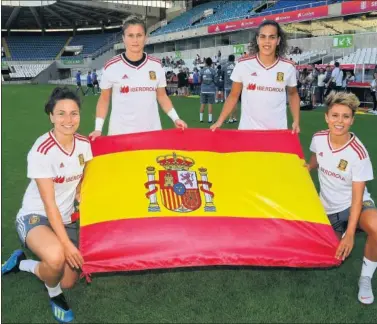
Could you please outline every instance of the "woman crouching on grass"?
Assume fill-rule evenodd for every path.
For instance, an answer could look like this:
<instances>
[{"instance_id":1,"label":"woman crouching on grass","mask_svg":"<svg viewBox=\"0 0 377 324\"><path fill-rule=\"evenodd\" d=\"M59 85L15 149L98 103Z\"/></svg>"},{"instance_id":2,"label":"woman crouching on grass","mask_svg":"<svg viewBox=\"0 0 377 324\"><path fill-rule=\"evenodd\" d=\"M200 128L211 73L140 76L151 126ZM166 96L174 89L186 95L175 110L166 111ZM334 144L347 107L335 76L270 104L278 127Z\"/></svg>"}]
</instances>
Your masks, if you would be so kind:
<instances>
[{"instance_id":1,"label":"woman crouching on grass","mask_svg":"<svg viewBox=\"0 0 377 324\"><path fill-rule=\"evenodd\" d=\"M56 87L53 91L44 109L54 126L52 130L39 137L34 144L28 154L27 163L27 175L31 180L26 190L21 208L16 218L16 228L21 243L36 255L42 261L26 260L23 250L16 250L2 267L2 274L21 271L33 273L44 283L50 298L50 303L55 319L60 322L69 322L73 320L73 313L67 303L61 288L71 288L78 279L78 271L83 263L83 259L78 249L78 224L70 218L74 211L74 199L79 200L80 184L86 162L93 158L89 140L76 133L80 123L80 101L78 96L67 88Z\"/></svg>"},{"instance_id":2,"label":"woman crouching on grass","mask_svg":"<svg viewBox=\"0 0 377 324\"><path fill-rule=\"evenodd\" d=\"M359 285L358 300L364 304L372 304L374 300L371 282L374 273L377 267L377 209L366 187L366 181L373 180L373 168L367 150L355 134L349 131L354 121L354 115L360 103L355 94L342 92L331 92L326 99L327 110L325 114L325 119L328 125L328 130L321 131L314 134L310 148L312 155L308 167L309 171L318 167L318 173L320 185L320 197L333 228L340 240L336 253L336 258L343 260L349 256L354 245L355 233L357 226L367 233L367 239L364 252L364 256Z\"/></svg>"}]
</instances>

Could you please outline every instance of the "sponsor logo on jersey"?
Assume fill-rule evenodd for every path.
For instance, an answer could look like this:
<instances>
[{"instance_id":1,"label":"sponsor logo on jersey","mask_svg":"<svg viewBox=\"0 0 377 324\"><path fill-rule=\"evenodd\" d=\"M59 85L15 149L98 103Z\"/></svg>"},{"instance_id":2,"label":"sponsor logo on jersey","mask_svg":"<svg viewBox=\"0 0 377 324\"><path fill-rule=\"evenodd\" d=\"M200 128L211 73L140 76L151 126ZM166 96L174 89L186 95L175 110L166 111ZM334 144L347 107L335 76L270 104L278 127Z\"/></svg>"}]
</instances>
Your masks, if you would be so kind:
<instances>
[{"instance_id":1,"label":"sponsor logo on jersey","mask_svg":"<svg viewBox=\"0 0 377 324\"><path fill-rule=\"evenodd\" d=\"M277 72L277 76L276 81L280 82L284 82L284 73L282 72Z\"/></svg>"},{"instance_id":2,"label":"sponsor logo on jersey","mask_svg":"<svg viewBox=\"0 0 377 324\"><path fill-rule=\"evenodd\" d=\"M125 94L129 93L130 92L155 92L157 88L155 87L131 87L131 88L128 86L124 86L120 87L120 93Z\"/></svg>"},{"instance_id":3,"label":"sponsor logo on jersey","mask_svg":"<svg viewBox=\"0 0 377 324\"><path fill-rule=\"evenodd\" d=\"M346 181L346 179L341 175L323 168L324 167L320 167L320 171L326 175L332 177L337 178L335 179L339 179L343 181Z\"/></svg>"},{"instance_id":4,"label":"sponsor logo on jersey","mask_svg":"<svg viewBox=\"0 0 377 324\"><path fill-rule=\"evenodd\" d=\"M251 90L254 91L254 90L258 91L275 92L283 92L286 90L283 88L273 87L265 86L261 86L251 83L249 83L247 87L247 90Z\"/></svg>"},{"instance_id":5,"label":"sponsor logo on jersey","mask_svg":"<svg viewBox=\"0 0 377 324\"><path fill-rule=\"evenodd\" d=\"M257 74L258 73L254 72L250 75L253 76L257 76Z\"/></svg>"},{"instance_id":6,"label":"sponsor logo on jersey","mask_svg":"<svg viewBox=\"0 0 377 324\"><path fill-rule=\"evenodd\" d=\"M337 168L342 171L345 171L347 167L348 163L346 160L341 159L339 163Z\"/></svg>"},{"instance_id":7,"label":"sponsor logo on jersey","mask_svg":"<svg viewBox=\"0 0 377 324\"><path fill-rule=\"evenodd\" d=\"M249 83L247 87L247 90L255 90L256 88L256 84L253 84Z\"/></svg>"},{"instance_id":8,"label":"sponsor logo on jersey","mask_svg":"<svg viewBox=\"0 0 377 324\"><path fill-rule=\"evenodd\" d=\"M122 94L127 93L129 92L129 86L121 86L120 89L120 93L124 93Z\"/></svg>"},{"instance_id":9,"label":"sponsor logo on jersey","mask_svg":"<svg viewBox=\"0 0 377 324\"><path fill-rule=\"evenodd\" d=\"M58 184L64 183L65 179L65 177L63 176L58 176L54 178L53 177L53 182L56 183L60 183Z\"/></svg>"},{"instance_id":10,"label":"sponsor logo on jersey","mask_svg":"<svg viewBox=\"0 0 377 324\"><path fill-rule=\"evenodd\" d=\"M149 74L150 80L156 80L156 72L154 71L149 71Z\"/></svg>"},{"instance_id":11,"label":"sponsor logo on jersey","mask_svg":"<svg viewBox=\"0 0 377 324\"><path fill-rule=\"evenodd\" d=\"M85 164L85 162L83 154L79 154L78 158L79 160L80 166L84 166Z\"/></svg>"},{"instance_id":12,"label":"sponsor logo on jersey","mask_svg":"<svg viewBox=\"0 0 377 324\"><path fill-rule=\"evenodd\" d=\"M32 225L33 225L39 222L40 221L40 217L37 215L32 215L29 219L29 224Z\"/></svg>"}]
</instances>

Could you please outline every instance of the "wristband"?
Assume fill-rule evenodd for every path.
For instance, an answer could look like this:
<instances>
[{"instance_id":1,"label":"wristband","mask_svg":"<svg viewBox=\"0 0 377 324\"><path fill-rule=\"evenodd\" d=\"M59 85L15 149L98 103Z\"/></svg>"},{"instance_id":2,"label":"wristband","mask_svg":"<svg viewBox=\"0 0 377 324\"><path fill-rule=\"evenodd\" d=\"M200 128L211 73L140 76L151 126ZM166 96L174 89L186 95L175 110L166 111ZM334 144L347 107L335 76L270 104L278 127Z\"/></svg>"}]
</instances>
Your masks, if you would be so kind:
<instances>
[{"instance_id":1,"label":"wristband","mask_svg":"<svg viewBox=\"0 0 377 324\"><path fill-rule=\"evenodd\" d=\"M167 114L171 119L174 123L178 120L180 119L177 113L173 107Z\"/></svg>"},{"instance_id":2,"label":"wristband","mask_svg":"<svg viewBox=\"0 0 377 324\"><path fill-rule=\"evenodd\" d=\"M99 131L102 132L103 125L104 123L104 119L99 117L96 117L95 124L95 131Z\"/></svg>"}]
</instances>

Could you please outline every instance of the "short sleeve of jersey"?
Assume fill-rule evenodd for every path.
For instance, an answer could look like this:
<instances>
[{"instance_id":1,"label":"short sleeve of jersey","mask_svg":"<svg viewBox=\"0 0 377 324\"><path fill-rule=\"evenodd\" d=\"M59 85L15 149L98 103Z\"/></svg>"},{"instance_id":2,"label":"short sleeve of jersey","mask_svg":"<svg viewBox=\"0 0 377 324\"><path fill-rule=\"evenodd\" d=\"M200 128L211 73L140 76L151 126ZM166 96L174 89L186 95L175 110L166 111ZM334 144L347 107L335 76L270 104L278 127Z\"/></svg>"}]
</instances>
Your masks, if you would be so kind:
<instances>
[{"instance_id":1,"label":"short sleeve of jersey","mask_svg":"<svg viewBox=\"0 0 377 324\"><path fill-rule=\"evenodd\" d=\"M108 89L112 88L113 84L111 81L110 76L110 70L108 67L107 69L103 69L103 72L101 77L100 86L101 89Z\"/></svg>"},{"instance_id":2,"label":"short sleeve of jersey","mask_svg":"<svg viewBox=\"0 0 377 324\"><path fill-rule=\"evenodd\" d=\"M314 153L317 153L315 138L314 136L313 136L310 146L310 151Z\"/></svg>"},{"instance_id":3,"label":"short sleeve of jersey","mask_svg":"<svg viewBox=\"0 0 377 324\"><path fill-rule=\"evenodd\" d=\"M31 179L46 178L52 178L56 176L54 173L50 159L48 155L42 154L33 150L29 152L27 159L27 177Z\"/></svg>"},{"instance_id":4,"label":"short sleeve of jersey","mask_svg":"<svg viewBox=\"0 0 377 324\"><path fill-rule=\"evenodd\" d=\"M297 85L297 83L296 70L294 66L290 66L288 74L287 82L287 86L290 87L296 87Z\"/></svg>"},{"instance_id":5,"label":"short sleeve of jersey","mask_svg":"<svg viewBox=\"0 0 377 324\"><path fill-rule=\"evenodd\" d=\"M163 68L161 66L159 69L159 79L157 87L160 88L162 88L167 86L165 72Z\"/></svg>"},{"instance_id":6,"label":"short sleeve of jersey","mask_svg":"<svg viewBox=\"0 0 377 324\"><path fill-rule=\"evenodd\" d=\"M242 81L242 64L238 63L239 64L236 64L230 77L233 82L237 82L241 83Z\"/></svg>"},{"instance_id":7,"label":"short sleeve of jersey","mask_svg":"<svg viewBox=\"0 0 377 324\"><path fill-rule=\"evenodd\" d=\"M373 170L371 162L368 156L366 159L360 160L358 159L355 163L352 168L352 181L366 181L373 180Z\"/></svg>"},{"instance_id":8,"label":"short sleeve of jersey","mask_svg":"<svg viewBox=\"0 0 377 324\"><path fill-rule=\"evenodd\" d=\"M87 150L85 156L85 162L87 162L93 159L92 150L91 151L91 146L89 143L87 146Z\"/></svg>"}]
</instances>

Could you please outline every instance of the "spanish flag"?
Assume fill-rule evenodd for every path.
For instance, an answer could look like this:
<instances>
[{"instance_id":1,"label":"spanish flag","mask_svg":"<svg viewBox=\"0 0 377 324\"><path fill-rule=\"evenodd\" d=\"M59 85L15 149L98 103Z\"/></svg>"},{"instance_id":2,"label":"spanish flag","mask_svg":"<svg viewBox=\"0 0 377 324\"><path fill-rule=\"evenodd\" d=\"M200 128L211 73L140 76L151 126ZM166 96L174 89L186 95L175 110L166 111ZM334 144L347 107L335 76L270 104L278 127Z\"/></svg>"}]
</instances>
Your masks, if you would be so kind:
<instances>
[{"instance_id":1,"label":"spanish flag","mask_svg":"<svg viewBox=\"0 0 377 324\"><path fill-rule=\"evenodd\" d=\"M83 182L80 209L80 248L85 262L83 269L85 275L92 273L183 267L219 265L243 265L285 267L327 267L339 265L335 253L338 243L307 170L304 166L303 154L298 137L289 131L250 131L193 129L181 130L173 129L163 131L103 137L96 139L92 144L94 159L88 163Z\"/></svg>"}]
</instances>

